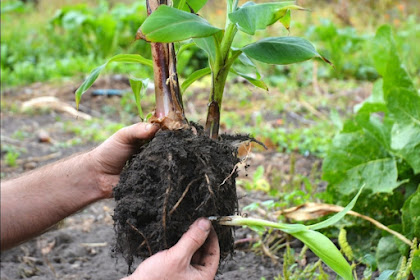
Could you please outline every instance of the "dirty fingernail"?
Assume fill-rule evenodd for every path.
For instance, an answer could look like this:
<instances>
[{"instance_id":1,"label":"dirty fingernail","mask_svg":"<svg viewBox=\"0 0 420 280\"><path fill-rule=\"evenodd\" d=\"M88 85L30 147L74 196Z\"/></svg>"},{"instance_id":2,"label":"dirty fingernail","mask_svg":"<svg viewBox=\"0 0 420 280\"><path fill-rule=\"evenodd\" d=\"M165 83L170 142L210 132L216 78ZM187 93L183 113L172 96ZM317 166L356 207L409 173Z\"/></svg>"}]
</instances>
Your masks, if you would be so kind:
<instances>
[{"instance_id":1,"label":"dirty fingernail","mask_svg":"<svg viewBox=\"0 0 420 280\"><path fill-rule=\"evenodd\" d=\"M211 223L208 219L204 218L200 218L198 222L198 226L201 230L206 231L206 232L210 230L211 224Z\"/></svg>"}]
</instances>

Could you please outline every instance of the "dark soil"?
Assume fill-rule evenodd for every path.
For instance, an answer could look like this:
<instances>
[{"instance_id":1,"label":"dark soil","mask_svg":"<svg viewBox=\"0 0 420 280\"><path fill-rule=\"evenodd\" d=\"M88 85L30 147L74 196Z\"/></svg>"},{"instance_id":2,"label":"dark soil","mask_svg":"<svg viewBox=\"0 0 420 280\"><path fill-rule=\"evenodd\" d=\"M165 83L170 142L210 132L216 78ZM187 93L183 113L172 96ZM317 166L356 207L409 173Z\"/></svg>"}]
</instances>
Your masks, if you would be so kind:
<instances>
[{"instance_id":1,"label":"dark soil","mask_svg":"<svg viewBox=\"0 0 420 280\"><path fill-rule=\"evenodd\" d=\"M143 147L142 151L131 160L121 175L120 182L114 189L114 197L117 203L114 213L115 228L117 237L116 252L122 254L130 267L133 262L133 257L145 258L175 245L182 235L196 219L200 217L234 215L238 209L235 180L237 176L236 165L239 161L236 148L231 144L235 137L229 137L213 140L204 134L202 127L195 125L190 129L158 132L153 140ZM214 224L219 239L221 259L232 253L234 242L232 228Z\"/></svg>"}]
</instances>

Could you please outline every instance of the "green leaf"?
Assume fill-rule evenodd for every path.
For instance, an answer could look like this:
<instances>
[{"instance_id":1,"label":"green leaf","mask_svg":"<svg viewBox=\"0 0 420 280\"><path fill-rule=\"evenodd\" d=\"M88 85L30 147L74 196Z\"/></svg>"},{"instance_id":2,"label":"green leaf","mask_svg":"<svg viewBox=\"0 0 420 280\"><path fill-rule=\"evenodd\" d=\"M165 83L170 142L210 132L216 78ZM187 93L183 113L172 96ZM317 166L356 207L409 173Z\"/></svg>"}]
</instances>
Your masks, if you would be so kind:
<instances>
[{"instance_id":1,"label":"green leaf","mask_svg":"<svg viewBox=\"0 0 420 280\"><path fill-rule=\"evenodd\" d=\"M317 230L328 227L336 223L342 219L354 206L356 203L358 198L362 192L364 185L359 189L359 190L357 194L347 206L341 211L324 221L311 225L307 227L312 230Z\"/></svg>"},{"instance_id":2,"label":"green leaf","mask_svg":"<svg viewBox=\"0 0 420 280\"><path fill-rule=\"evenodd\" d=\"M337 184L346 178L347 171L359 165L372 161L389 157L388 152L377 141L371 134L358 128L359 130L352 132L341 133L341 134L335 136L323 164L323 179L327 181L331 184ZM355 187L363 184L356 184Z\"/></svg>"},{"instance_id":3,"label":"green leaf","mask_svg":"<svg viewBox=\"0 0 420 280\"><path fill-rule=\"evenodd\" d=\"M291 9L287 10L285 15L279 19L279 22L289 31L290 31L291 15L291 10L289 10Z\"/></svg>"},{"instance_id":4,"label":"green leaf","mask_svg":"<svg viewBox=\"0 0 420 280\"><path fill-rule=\"evenodd\" d=\"M149 81L150 80L146 79L145 80L132 77L129 78L130 85L134 95L136 104L138 111L139 116L143 121L143 113L141 105L141 102L142 96L146 89Z\"/></svg>"},{"instance_id":5,"label":"green leaf","mask_svg":"<svg viewBox=\"0 0 420 280\"><path fill-rule=\"evenodd\" d=\"M389 152L391 150L390 145L391 145L390 141L392 125L393 125L393 121L388 118L381 118L376 115L373 115L365 113L360 113L356 115L355 124L362 129L364 133L369 134L373 138L380 144L382 148Z\"/></svg>"},{"instance_id":6,"label":"green leaf","mask_svg":"<svg viewBox=\"0 0 420 280\"><path fill-rule=\"evenodd\" d=\"M213 26L204 19L194 14L182 11L165 5L161 5L144 21L140 28L140 29L147 41L167 43L180 41L192 38L208 37L220 31L220 29Z\"/></svg>"},{"instance_id":7,"label":"green leaf","mask_svg":"<svg viewBox=\"0 0 420 280\"><path fill-rule=\"evenodd\" d=\"M355 114L359 112L362 113L383 112L387 112L387 108L385 102L383 91L383 81L384 80L380 79L374 83L372 92L371 94L366 100L359 104L354 107Z\"/></svg>"},{"instance_id":8,"label":"green leaf","mask_svg":"<svg viewBox=\"0 0 420 280\"><path fill-rule=\"evenodd\" d=\"M387 105L391 115L396 121L400 123L415 124L420 126L420 95L415 91L410 90L402 88L395 88L390 90L388 96L386 97Z\"/></svg>"},{"instance_id":9,"label":"green leaf","mask_svg":"<svg viewBox=\"0 0 420 280\"><path fill-rule=\"evenodd\" d=\"M394 88L405 88L411 90L415 90L414 86L405 68L401 64L392 34L392 28L388 25L383 25L377 30L372 47L372 54L374 61L376 70L383 76L384 80L383 90L385 98L388 94L388 92Z\"/></svg>"},{"instance_id":10,"label":"green leaf","mask_svg":"<svg viewBox=\"0 0 420 280\"><path fill-rule=\"evenodd\" d=\"M295 237L300 240L311 249L311 251L315 254L327 265L332 269L340 276L346 280L348 279L351 280L353 279L352 271L351 267L337 248L327 237L320 233L316 231L310 230L307 230L291 234Z\"/></svg>"},{"instance_id":11,"label":"green leaf","mask_svg":"<svg viewBox=\"0 0 420 280\"><path fill-rule=\"evenodd\" d=\"M395 270L384 270L379 276L379 277L375 279L378 280L384 280L393 279L390 277L394 274Z\"/></svg>"},{"instance_id":12,"label":"green leaf","mask_svg":"<svg viewBox=\"0 0 420 280\"><path fill-rule=\"evenodd\" d=\"M372 41L372 45L371 49L372 55L375 65L375 67L379 74L383 76L385 74L387 65L390 57L390 52L394 43L392 36L392 31L390 25L382 25L377 31L374 40Z\"/></svg>"},{"instance_id":13,"label":"green leaf","mask_svg":"<svg viewBox=\"0 0 420 280\"><path fill-rule=\"evenodd\" d=\"M207 75L211 74L211 69L208 67L196 71L194 72L182 83L181 87L181 91L182 93L195 81Z\"/></svg>"},{"instance_id":14,"label":"green leaf","mask_svg":"<svg viewBox=\"0 0 420 280\"><path fill-rule=\"evenodd\" d=\"M242 51L249 57L268 64L289 64L304 61L315 57L319 57L323 59L310 42L302 38L296 37L272 37L270 38L266 38L248 45L242 48Z\"/></svg>"},{"instance_id":15,"label":"green leaf","mask_svg":"<svg viewBox=\"0 0 420 280\"><path fill-rule=\"evenodd\" d=\"M240 76L245 79L249 82L257 87L258 87L264 90L268 91L268 87L265 83L264 81L254 78L248 75L237 71L233 68L231 68L230 71L235 74Z\"/></svg>"},{"instance_id":16,"label":"green leaf","mask_svg":"<svg viewBox=\"0 0 420 280\"><path fill-rule=\"evenodd\" d=\"M206 4L208 0L174 0L172 5L178 9L183 10L189 12L190 12L192 8L192 12L196 13Z\"/></svg>"},{"instance_id":17,"label":"green leaf","mask_svg":"<svg viewBox=\"0 0 420 280\"><path fill-rule=\"evenodd\" d=\"M356 166L348 170L343 180L337 186L339 193L349 195L356 191L361 184L366 184L366 189L370 189L374 193L390 193L402 183L397 181L398 176L398 172L395 160L396 159L388 158L386 159L373 160Z\"/></svg>"},{"instance_id":18,"label":"green leaf","mask_svg":"<svg viewBox=\"0 0 420 280\"><path fill-rule=\"evenodd\" d=\"M414 124L400 124L398 123L393 126L391 134L391 148L400 156L407 161L407 162L413 169L415 174L420 173L420 125Z\"/></svg>"},{"instance_id":19,"label":"green leaf","mask_svg":"<svg viewBox=\"0 0 420 280\"><path fill-rule=\"evenodd\" d=\"M262 226L253 225L249 226L250 229L256 232L261 233L265 232L265 228Z\"/></svg>"},{"instance_id":20,"label":"green leaf","mask_svg":"<svg viewBox=\"0 0 420 280\"><path fill-rule=\"evenodd\" d=\"M411 195L405 202L402 209L402 221L403 231L405 235L410 239L418 238L416 239L420 241L420 185L414 194Z\"/></svg>"},{"instance_id":21,"label":"green leaf","mask_svg":"<svg viewBox=\"0 0 420 280\"><path fill-rule=\"evenodd\" d=\"M198 38L194 38L193 40L200 49L204 50L207 54L209 58L210 62L210 64L213 64L216 58L216 46L215 39L212 35L211 37Z\"/></svg>"},{"instance_id":22,"label":"green leaf","mask_svg":"<svg viewBox=\"0 0 420 280\"><path fill-rule=\"evenodd\" d=\"M178 56L176 57L180 57L184 51L188 50L187 49L196 45L194 42L190 42L192 43L183 44L179 49L176 55Z\"/></svg>"},{"instance_id":23,"label":"green leaf","mask_svg":"<svg viewBox=\"0 0 420 280\"><path fill-rule=\"evenodd\" d=\"M138 63L152 67L153 67L153 61L145 58L140 55L134 54L120 54L111 58L104 64L94 69L89 75L79 88L75 91L76 107L78 108L80 101L81 97L92 85L98 77L101 72L108 64L112 62L133 63Z\"/></svg>"},{"instance_id":24,"label":"green leaf","mask_svg":"<svg viewBox=\"0 0 420 280\"><path fill-rule=\"evenodd\" d=\"M260 4L256 4L252 2L248 2L240 8L234 12L229 14L229 20L233 23L237 25L238 29L248 34L253 35L255 34L256 30L261 30L273 24L286 15L287 10L294 9L303 9L296 5L294 1L283 1L285 2L264 3Z\"/></svg>"},{"instance_id":25,"label":"green leaf","mask_svg":"<svg viewBox=\"0 0 420 280\"><path fill-rule=\"evenodd\" d=\"M401 256L395 241L392 235L387 235L389 236L382 237L379 241L377 248L376 256L378 267L381 272L387 270L394 270L397 268L399 260Z\"/></svg>"}]
</instances>

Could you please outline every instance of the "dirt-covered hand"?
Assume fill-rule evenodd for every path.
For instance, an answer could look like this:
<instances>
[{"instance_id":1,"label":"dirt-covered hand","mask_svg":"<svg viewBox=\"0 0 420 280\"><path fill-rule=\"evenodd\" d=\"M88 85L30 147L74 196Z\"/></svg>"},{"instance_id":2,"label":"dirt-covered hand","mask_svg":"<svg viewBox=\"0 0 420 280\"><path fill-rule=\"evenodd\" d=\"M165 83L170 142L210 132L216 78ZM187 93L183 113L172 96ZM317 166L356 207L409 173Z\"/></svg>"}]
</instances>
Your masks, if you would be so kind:
<instances>
[{"instance_id":1,"label":"dirt-covered hand","mask_svg":"<svg viewBox=\"0 0 420 280\"><path fill-rule=\"evenodd\" d=\"M90 160L93 164L94 171L98 186L104 195L104 197L111 197L112 193L112 187L118 184L119 176L128 159L135 153L145 140L152 138L158 129L157 125L145 123L139 123L123 128L118 131L99 146L91 151L88 155Z\"/></svg>"},{"instance_id":2,"label":"dirt-covered hand","mask_svg":"<svg viewBox=\"0 0 420 280\"><path fill-rule=\"evenodd\" d=\"M219 260L219 245L217 236L209 220L204 218L200 218L193 223L189 229L181 238L176 245L169 249L158 253L149 258L139 265L135 272L122 280L140 280L147 279L151 280L158 279L186 279L190 280L199 279L206 279L213 280L217 271Z\"/></svg>"}]
</instances>

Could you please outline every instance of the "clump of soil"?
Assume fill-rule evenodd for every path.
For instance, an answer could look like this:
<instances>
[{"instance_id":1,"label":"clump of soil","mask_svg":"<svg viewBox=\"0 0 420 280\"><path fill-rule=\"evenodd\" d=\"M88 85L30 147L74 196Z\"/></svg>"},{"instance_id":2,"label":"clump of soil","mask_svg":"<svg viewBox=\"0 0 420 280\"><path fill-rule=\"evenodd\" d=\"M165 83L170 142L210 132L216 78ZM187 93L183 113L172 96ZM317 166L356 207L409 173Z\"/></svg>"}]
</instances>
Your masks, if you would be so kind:
<instances>
[{"instance_id":1,"label":"clump of soil","mask_svg":"<svg viewBox=\"0 0 420 280\"><path fill-rule=\"evenodd\" d=\"M130 268L135 257L146 258L177 243L182 235L198 217L234 215L237 211L238 205L235 183L237 175L235 167L239 160L237 156L237 150L234 146L235 141L249 139L249 137L222 137L218 140L213 140L204 135L202 127L195 125L190 129L172 131L168 130L158 132L152 141L145 145L139 153L133 157L121 174L120 182L114 189L114 196L117 203L113 216L116 235L115 253L122 253ZM225 227L214 224L219 239L221 258L223 259L233 252L234 239L231 227Z\"/></svg>"}]
</instances>

